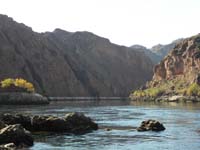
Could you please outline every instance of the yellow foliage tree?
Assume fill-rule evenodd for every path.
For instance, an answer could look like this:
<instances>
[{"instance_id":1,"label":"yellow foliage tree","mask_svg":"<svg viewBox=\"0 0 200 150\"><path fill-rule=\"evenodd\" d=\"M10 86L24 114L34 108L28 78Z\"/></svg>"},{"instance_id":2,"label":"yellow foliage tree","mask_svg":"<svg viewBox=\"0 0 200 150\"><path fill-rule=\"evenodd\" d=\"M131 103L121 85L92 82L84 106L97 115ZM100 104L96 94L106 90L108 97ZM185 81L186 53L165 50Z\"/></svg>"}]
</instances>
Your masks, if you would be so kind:
<instances>
[{"instance_id":1,"label":"yellow foliage tree","mask_svg":"<svg viewBox=\"0 0 200 150\"><path fill-rule=\"evenodd\" d=\"M8 78L1 81L1 88L8 88L12 86L13 86L25 89L27 92L35 92L35 89L32 83L29 82L24 79L20 78L12 79L13 78Z\"/></svg>"},{"instance_id":2,"label":"yellow foliage tree","mask_svg":"<svg viewBox=\"0 0 200 150\"><path fill-rule=\"evenodd\" d=\"M2 88L6 88L14 84L15 80L11 78L8 78L2 81L1 82L1 86Z\"/></svg>"}]
</instances>

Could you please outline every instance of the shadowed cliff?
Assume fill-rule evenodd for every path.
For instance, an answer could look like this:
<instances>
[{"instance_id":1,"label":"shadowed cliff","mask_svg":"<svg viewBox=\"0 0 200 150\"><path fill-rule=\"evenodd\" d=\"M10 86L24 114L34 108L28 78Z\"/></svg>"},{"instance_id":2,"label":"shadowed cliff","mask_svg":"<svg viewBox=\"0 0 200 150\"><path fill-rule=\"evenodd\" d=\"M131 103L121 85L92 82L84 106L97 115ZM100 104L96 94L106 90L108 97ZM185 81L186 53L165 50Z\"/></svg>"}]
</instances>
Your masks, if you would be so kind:
<instances>
[{"instance_id":1,"label":"shadowed cliff","mask_svg":"<svg viewBox=\"0 0 200 150\"><path fill-rule=\"evenodd\" d=\"M131 90L139 87L152 77L152 69L153 65L150 59L142 52L126 47L113 44L107 39L100 37L89 32L77 32L73 33L58 29L52 32L40 33L33 32L31 28L13 21L13 19L4 15L0 15L0 78L1 80L8 77L21 77L26 79L33 83L39 93L44 93L51 96L128 96Z\"/></svg>"}]
</instances>

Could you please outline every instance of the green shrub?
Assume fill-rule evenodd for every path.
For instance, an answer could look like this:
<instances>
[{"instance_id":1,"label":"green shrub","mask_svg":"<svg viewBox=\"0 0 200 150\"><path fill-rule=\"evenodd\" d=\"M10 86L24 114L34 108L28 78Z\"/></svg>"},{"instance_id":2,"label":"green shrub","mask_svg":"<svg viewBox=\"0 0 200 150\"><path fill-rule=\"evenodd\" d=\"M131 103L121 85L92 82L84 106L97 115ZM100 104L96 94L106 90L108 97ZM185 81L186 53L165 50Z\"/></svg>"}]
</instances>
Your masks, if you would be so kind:
<instances>
[{"instance_id":1,"label":"green shrub","mask_svg":"<svg viewBox=\"0 0 200 150\"><path fill-rule=\"evenodd\" d=\"M142 90L138 90L134 91L133 95L138 97L142 97L146 96L151 97L156 97L162 95L162 94L164 91L164 90L157 88L148 88L150 89Z\"/></svg>"},{"instance_id":2,"label":"green shrub","mask_svg":"<svg viewBox=\"0 0 200 150\"><path fill-rule=\"evenodd\" d=\"M134 91L133 95L137 97L141 97L145 96L145 94L143 90L138 90Z\"/></svg>"},{"instance_id":3,"label":"green shrub","mask_svg":"<svg viewBox=\"0 0 200 150\"><path fill-rule=\"evenodd\" d=\"M156 97L162 95L162 94L164 91L162 89L158 88L150 88L145 90L146 95L152 97Z\"/></svg>"},{"instance_id":4,"label":"green shrub","mask_svg":"<svg viewBox=\"0 0 200 150\"><path fill-rule=\"evenodd\" d=\"M189 96L200 96L200 86L196 83L194 83L190 85L187 89L186 94Z\"/></svg>"},{"instance_id":5,"label":"green shrub","mask_svg":"<svg viewBox=\"0 0 200 150\"><path fill-rule=\"evenodd\" d=\"M181 89L177 89L177 91L176 92L180 95L187 95L187 88L183 88Z\"/></svg>"}]
</instances>

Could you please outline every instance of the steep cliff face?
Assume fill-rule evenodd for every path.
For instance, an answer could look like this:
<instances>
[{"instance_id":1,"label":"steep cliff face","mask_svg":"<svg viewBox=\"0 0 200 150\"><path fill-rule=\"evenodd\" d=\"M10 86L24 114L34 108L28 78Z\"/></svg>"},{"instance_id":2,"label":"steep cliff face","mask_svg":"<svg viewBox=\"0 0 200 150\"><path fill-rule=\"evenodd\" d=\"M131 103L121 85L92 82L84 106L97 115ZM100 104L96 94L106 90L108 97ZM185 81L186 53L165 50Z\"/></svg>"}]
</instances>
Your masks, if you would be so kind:
<instances>
[{"instance_id":1,"label":"steep cliff face","mask_svg":"<svg viewBox=\"0 0 200 150\"><path fill-rule=\"evenodd\" d=\"M151 98L154 100L163 100L163 96L168 96L167 100L170 100L170 96L174 96L174 95L183 96L195 96L200 97L200 34L197 35L183 40L182 40L178 43L175 46L169 53L159 64L154 67L154 72L153 79L149 82L141 89L136 91L129 96L136 99L141 97L147 100ZM184 99L187 101L188 97ZM158 97L162 97L161 99ZM194 100L196 100L195 97Z\"/></svg>"},{"instance_id":2,"label":"steep cliff face","mask_svg":"<svg viewBox=\"0 0 200 150\"><path fill-rule=\"evenodd\" d=\"M127 96L131 90L136 88L143 84L152 77L152 69L153 65L151 61L143 52L114 44L110 43L108 39L103 38L88 32L78 32L72 33L57 29L53 32L39 33L33 32L32 29L22 24L16 22L4 15L0 15L0 80L9 77L21 77L33 82L36 87L36 90L41 93L45 93L51 96Z\"/></svg>"},{"instance_id":3,"label":"steep cliff face","mask_svg":"<svg viewBox=\"0 0 200 150\"><path fill-rule=\"evenodd\" d=\"M180 76L189 82L193 82L200 71L200 35L198 35L184 40L178 43L174 48L159 64L155 66L153 80L157 81L165 79L169 80Z\"/></svg>"},{"instance_id":4,"label":"steep cliff face","mask_svg":"<svg viewBox=\"0 0 200 150\"><path fill-rule=\"evenodd\" d=\"M197 35L183 40L176 44L176 46L170 52L159 64L154 67L154 73L152 81L148 82L147 85L147 89L150 88L156 88L160 90L162 90L163 94L169 94L176 95L185 94L190 95L195 94L194 90L198 90L197 89L200 84L200 34Z\"/></svg>"}]
</instances>

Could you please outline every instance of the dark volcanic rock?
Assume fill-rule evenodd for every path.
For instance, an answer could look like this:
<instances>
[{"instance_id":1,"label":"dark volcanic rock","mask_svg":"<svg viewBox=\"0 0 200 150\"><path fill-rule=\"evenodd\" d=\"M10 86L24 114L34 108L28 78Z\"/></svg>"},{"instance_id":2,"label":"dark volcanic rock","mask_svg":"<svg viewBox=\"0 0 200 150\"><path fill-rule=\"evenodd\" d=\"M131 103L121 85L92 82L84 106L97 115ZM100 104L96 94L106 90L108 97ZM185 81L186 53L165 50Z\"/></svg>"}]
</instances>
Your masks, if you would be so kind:
<instances>
[{"instance_id":1,"label":"dark volcanic rock","mask_svg":"<svg viewBox=\"0 0 200 150\"><path fill-rule=\"evenodd\" d=\"M148 121L143 121L140 126L140 127L137 128L137 131L161 131L165 130L165 127L163 126L164 125L159 122L160 121L153 120L146 120Z\"/></svg>"},{"instance_id":2,"label":"dark volcanic rock","mask_svg":"<svg viewBox=\"0 0 200 150\"><path fill-rule=\"evenodd\" d=\"M33 139L29 131L25 130L21 125L17 124L13 125L9 125L4 128L0 130L0 144L14 143L17 146L22 146L20 145L28 146L32 146L33 144Z\"/></svg>"},{"instance_id":3,"label":"dark volcanic rock","mask_svg":"<svg viewBox=\"0 0 200 150\"><path fill-rule=\"evenodd\" d=\"M33 32L32 29L22 24L17 23L7 16L0 15L0 64L4 64L0 68L0 80L10 77L14 78L21 77L33 83L39 93L46 94L50 96L127 96L131 90L139 87L152 77L152 71L153 65L150 59L142 52L126 47L117 45L112 43L107 39L98 36L88 32L78 32L72 33L57 29L54 32L40 33Z\"/></svg>"},{"instance_id":4,"label":"dark volcanic rock","mask_svg":"<svg viewBox=\"0 0 200 150\"><path fill-rule=\"evenodd\" d=\"M53 116L31 116L19 114L14 115L10 114L2 114L0 118L0 120L7 124L20 124L25 128L28 130L33 131L39 131L58 132L64 132L77 134L81 134L93 131L98 129L98 125L95 123L88 117L81 113L68 113L65 117L61 118Z\"/></svg>"}]
</instances>

